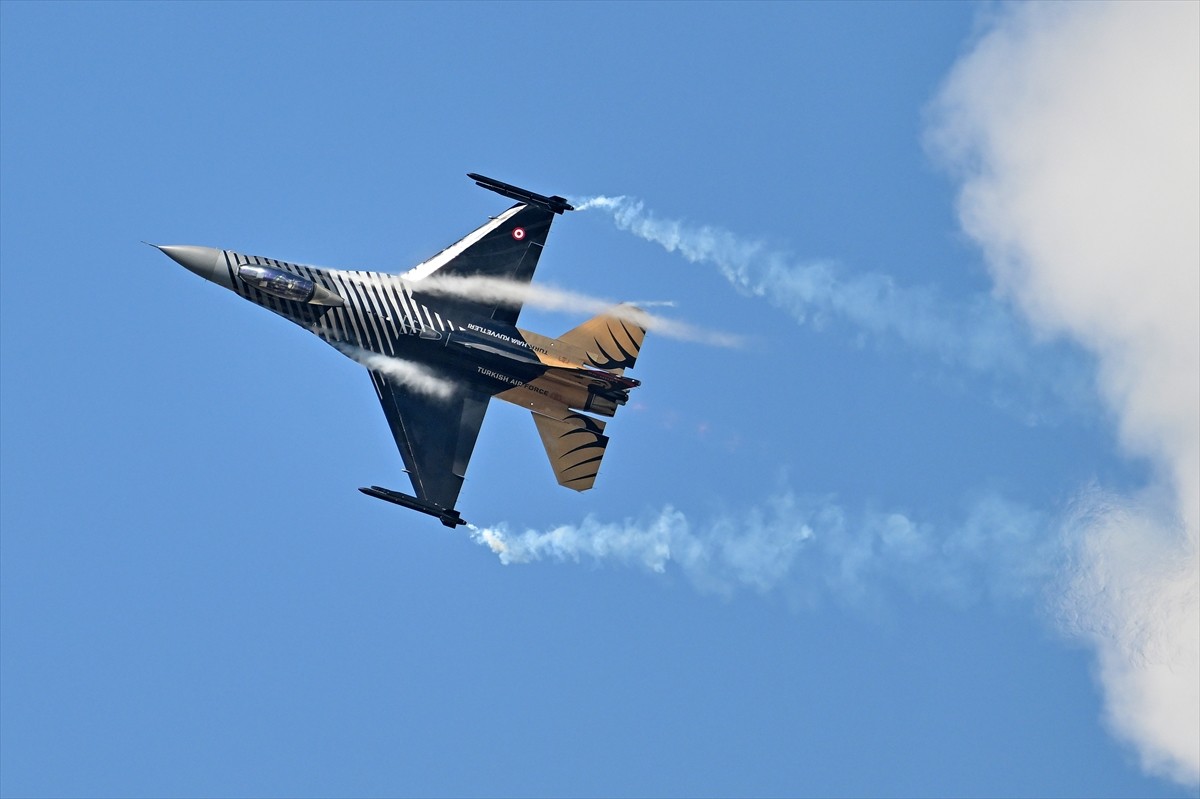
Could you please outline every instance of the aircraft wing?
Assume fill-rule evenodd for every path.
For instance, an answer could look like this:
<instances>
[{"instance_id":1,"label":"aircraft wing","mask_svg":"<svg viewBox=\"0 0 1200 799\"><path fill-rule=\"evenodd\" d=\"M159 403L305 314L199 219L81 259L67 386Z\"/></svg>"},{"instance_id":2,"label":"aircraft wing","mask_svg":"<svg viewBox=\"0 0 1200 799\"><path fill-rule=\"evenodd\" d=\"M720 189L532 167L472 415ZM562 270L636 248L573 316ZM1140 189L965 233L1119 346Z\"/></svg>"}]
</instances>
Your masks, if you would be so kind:
<instances>
[{"instance_id":1,"label":"aircraft wing","mask_svg":"<svg viewBox=\"0 0 1200 799\"><path fill-rule=\"evenodd\" d=\"M523 286L531 281L555 215L573 209L561 196L548 197L473 173L469 175L479 186L520 201L455 243L402 275L405 279L419 283L414 288L420 293L419 281L432 277L470 278L481 277L511 281ZM445 307L452 317L455 311L465 311L467 315L481 315L509 325L515 325L521 309L519 304L442 296L435 301L439 307Z\"/></svg>"},{"instance_id":2,"label":"aircraft wing","mask_svg":"<svg viewBox=\"0 0 1200 799\"><path fill-rule=\"evenodd\" d=\"M370 375L418 499L448 511L453 509L461 488L490 397L486 394L461 388L448 399L425 396L393 382L383 373L372 370Z\"/></svg>"},{"instance_id":3,"label":"aircraft wing","mask_svg":"<svg viewBox=\"0 0 1200 799\"><path fill-rule=\"evenodd\" d=\"M555 213L541 207L517 204L457 242L403 275L405 279L417 281L413 288L420 294L419 281L429 277L445 277L458 278L481 277L512 281L523 286L531 282ZM514 326L521 310L521 305L440 295L430 302L451 317L478 315L490 318Z\"/></svg>"}]
</instances>

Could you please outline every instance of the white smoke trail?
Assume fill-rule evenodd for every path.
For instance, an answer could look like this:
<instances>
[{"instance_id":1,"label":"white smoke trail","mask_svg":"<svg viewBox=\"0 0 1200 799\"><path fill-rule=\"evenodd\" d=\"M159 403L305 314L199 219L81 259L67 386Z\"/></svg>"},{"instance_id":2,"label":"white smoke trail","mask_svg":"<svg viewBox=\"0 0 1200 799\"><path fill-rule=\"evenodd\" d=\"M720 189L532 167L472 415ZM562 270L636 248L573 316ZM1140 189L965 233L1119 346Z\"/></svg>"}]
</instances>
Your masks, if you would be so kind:
<instances>
[{"instance_id":1,"label":"white smoke trail","mask_svg":"<svg viewBox=\"0 0 1200 799\"><path fill-rule=\"evenodd\" d=\"M381 372L405 386L419 393L441 400L448 399L454 392L456 383L415 362L384 355L344 343L334 343L335 347L348 357L369 369Z\"/></svg>"},{"instance_id":2,"label":"white smoke trail","mask_svg":"<svg viewBox=\"0 0 1200 799\"><path fill-rule=\"evenodd\" d=\"M897 341L912 349L933 354L947 365L962 366L989 376L1004 375L1022 382L1022 392L1042 392L1074 404L1090 394L1086 366L1033 346L1025 329L1004 307L989 296L980 295L964 303L950 301L930 287L901 287L888 275L872 272L845 277L832 261L802 261L763 242L746 239L718 227L659 218L637 198L601 196L574 200L577 210L599 209L611 215L617 227L684 257L688 262L712 265L741 293L762 298L802 323L839 317L881 341ZM1028 399L1037 404L1043 398L1031 395ZM1042 362L1052 358L1053 366Z\"/></svg>"},{"instance_id":3,"label":"white smoke trail","mask_svg":"<svg viewBox=\"0 0 1200 799\"><path fill-rule=\"evenodd\" d=\"M934 525L918 522L899 512L867 512L854 515L829 499L801 497L786 491L737 516L723 515L696 525L681 511L669 506L646 518L607 523L590 516L578 524L564 524L544 530L510 531L507 525L470 527L473 540L491 549L505 565L545 560L570 561L612 561L661 573L677 568L700 589L729 595L740 588L762 593L779 588L812 604L826 597L852 606L877 601L888 585L914 593L933 593L955 601L972 601L984 592L995 598L1029 596L1042 586L1062 553L1047 532L1050 520L992 495L977 502L960 522L941 529Z\"/></svg>"},{"instance_id":4,"label":"white smoke trail","mask_svg":"<svg viewBox=\"0 0 1200 799\"><path fill-rule=\"evenodd\" d=\"M731 334L696 327L686 323L652 314L630 304L618 304L579 293L543 285L537 285L500 278L481 276L442 276L434 275L411 283L414 289L431 294L466 298L474 300L516 306L527 305L545 310L579 312L593 314L608 313L641 326L648 330L671 338L723 347L736 347L742 344L741 338ZM673 303L658 302L654 305L673 305Z\"/></svg>"},{"instance_id":5,"label":"white smoke trail","mask_svg":"<svg viewBox=\"0 0 1200 799\"><path fill-rule=\"evenodd\" d=\"M1156 483L1130 496L1095 489L1083 493L1070 539L1074 559L1059 606L1065 626L1096 648L1108 722L1116 734L1134 745L1146 770L1194 787L1200 784L1200 308L1200 35L1200 5L1193 3L1022 4L1005 7L987 33L955 68L939 98L931 145L961 175L960 216L963 226L983 247L996 282L1037 328L1074 339L1098 358L1101 394L1118 418L1121 441L1128 451L1155 464Z\"/></svg>"}]
</instances>

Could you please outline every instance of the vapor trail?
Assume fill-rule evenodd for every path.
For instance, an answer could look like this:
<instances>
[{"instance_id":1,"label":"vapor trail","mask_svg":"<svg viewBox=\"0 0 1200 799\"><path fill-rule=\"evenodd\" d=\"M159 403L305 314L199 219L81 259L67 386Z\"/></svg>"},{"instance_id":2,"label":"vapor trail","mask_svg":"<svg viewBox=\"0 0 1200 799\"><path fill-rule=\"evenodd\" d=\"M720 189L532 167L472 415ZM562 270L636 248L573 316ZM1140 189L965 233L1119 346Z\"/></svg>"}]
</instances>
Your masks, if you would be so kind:
<instances>
[{"instance_id":1,"label":"vapor trail","mask_svg":"<svg viewBox=\"0 0 1200 799\"><path fill-rule=\"evenodd\" d=\"M1035 389L1075 404L1090 393L1090 375L1082 363L1034 346L1025 328L1005 307L989 295L979 295L964 302L950 301L932 287L899 286L891 276L875 272L847 274L831 261L799 259L784 251L711 225L698 225L659 217L640 200L624 196L599 196L574 200L577 210L597 209L609 214L617 227L695 263L712 265L738 292L763 299L792 316L797 322L819 325L830 319L841 319L880 341L898 342L909 349L935 355L942 363L993 377L1003 375L1023 383L1023 393Z\"/></svg>"},{"instance_id":2,"label":"vapor trail","mask_svg":"<svg viewBox=\"0 0 1200 799\"><path fill-rule=\"evenodd\" d=\"M940 526L915 520L901 512L852 512L827 498L799 496L791 491L778 494L736 516L722 515L697 523L671 505L643 518L604 522L590 515L580 523L513 531L506 525L470 528L473 540L491 549L505 565L544 561L612 561L658 573L678 569L700 589L728 595L742 588L761 593L778 589L812 604L826 598L849 606L877 602L889 586L915 594L935 594L956 602L973 601L983 592L994 598L1032 596L1043 586L1063 553L1047 518L994 495L978 500L958 522Z\"/></svg>"},{"instance_id":3,"label":"vapor trail","mask_svg":"<svg viewBox=\"0 0 1200 799\"><path fill-rule=\"evenodd\" d=\"M735 347L741 344L740 337L723 332L699 328L680 321L663 317L629 305L619 305L610 301L544 285L537 285L500 278L481 276L439 276L435 275L411 283L413 289L432 294L455 297L514 306L527 305L547 310L576 312L593 314L608 313L667 337L722 347ZM659 301L656 305L672 305Z\"/></svg>"},{"instance_id":4,"label":"vapor trail","mask_svg":"<svg viewBox=\"0 0 1200 799\"><path fill-rule=\"evenodd\" d=\"M455 385L451 380L441 377L426 367L412 361L383 355L355 346L343 343L334 343L335 347L348 357L369 369L381 372L405 386L419 393L439 399L447 399L454 393Z\"/></svg>"}]
</instances>

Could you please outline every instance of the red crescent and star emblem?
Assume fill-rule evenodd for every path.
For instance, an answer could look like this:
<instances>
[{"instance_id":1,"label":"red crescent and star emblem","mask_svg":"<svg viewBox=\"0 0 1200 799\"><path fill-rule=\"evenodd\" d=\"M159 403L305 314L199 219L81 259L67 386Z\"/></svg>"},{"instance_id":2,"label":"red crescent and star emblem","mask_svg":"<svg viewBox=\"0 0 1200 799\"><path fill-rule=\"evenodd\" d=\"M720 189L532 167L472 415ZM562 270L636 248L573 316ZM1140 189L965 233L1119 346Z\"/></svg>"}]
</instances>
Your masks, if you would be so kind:
<instances>
[{"instance_id":1,"label":"red crescent and star emblem","mask_svg":"<svg viewBox=\"0 0 1200 799\"><path fill-rule=\"evenodd\" d=\"M525 230L521 227L517 227L512 230L512 236L515 240L520 241L524 239L526 234Z\"/></svg>"}]
</instances>

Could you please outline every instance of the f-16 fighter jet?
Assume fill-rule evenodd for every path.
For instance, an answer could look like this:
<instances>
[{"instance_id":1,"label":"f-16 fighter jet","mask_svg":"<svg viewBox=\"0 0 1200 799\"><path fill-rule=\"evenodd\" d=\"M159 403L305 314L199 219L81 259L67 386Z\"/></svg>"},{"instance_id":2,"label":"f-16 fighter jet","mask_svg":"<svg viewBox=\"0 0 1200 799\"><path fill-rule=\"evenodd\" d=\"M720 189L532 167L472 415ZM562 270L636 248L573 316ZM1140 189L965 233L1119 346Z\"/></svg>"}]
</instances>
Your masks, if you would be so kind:
<instances>
[{"instance_id":1,"label":"f-16 fighter jet","mask_svg":"<svg viewBox=\"0 0 1200 799\"><path fill-rule=\"evenodd\" d=\"M639 382L623 374L634 365L646 333L633 306L618 306L554 339L517 328L521 292L529 285L555 216L574 209L562 196L545 196L475 174L468 174L479 185L518 202L428 260L401 274L319 268L200 246L154 246L187 269L295 323L366 366L411 481L415 496L377 486L360 488L363 493L434 516L450 528L466 523L455 508L488 403L493 396L530 410L559 484L580 492L592 487L609 440L601 417L612 417Z\"/></svg>"}]
</instances>

